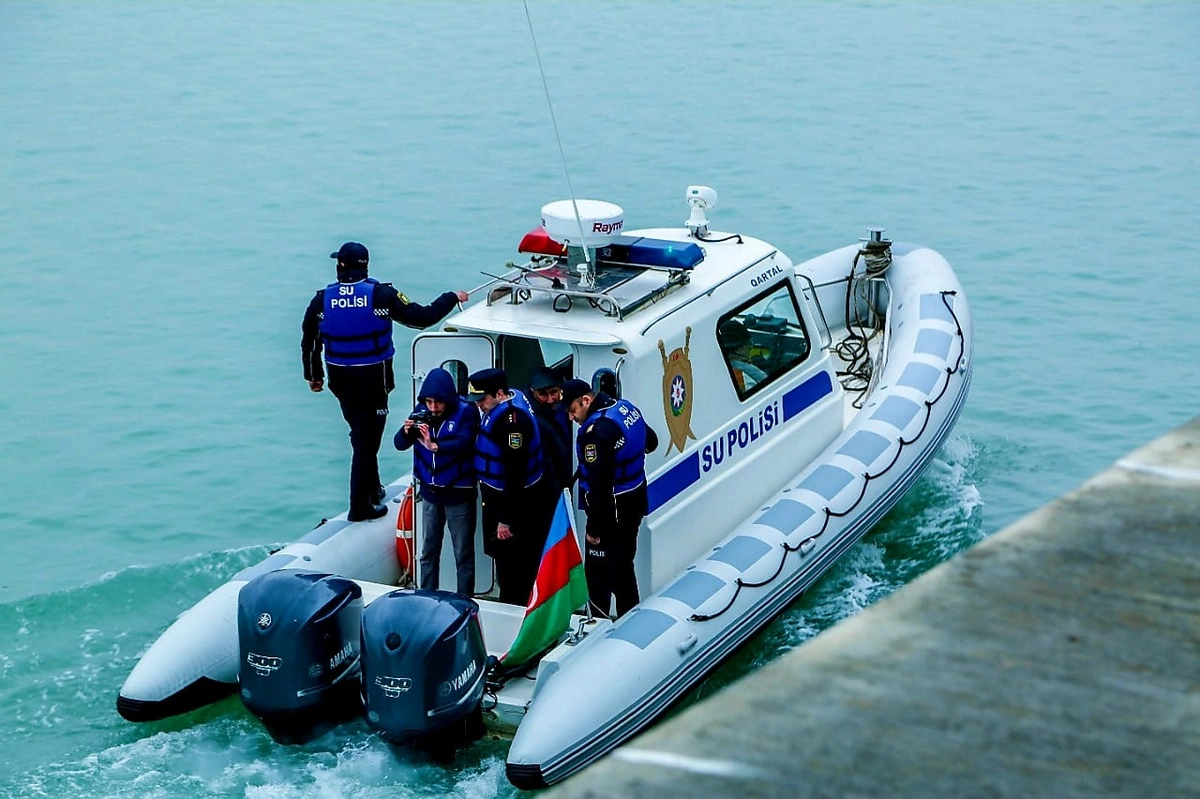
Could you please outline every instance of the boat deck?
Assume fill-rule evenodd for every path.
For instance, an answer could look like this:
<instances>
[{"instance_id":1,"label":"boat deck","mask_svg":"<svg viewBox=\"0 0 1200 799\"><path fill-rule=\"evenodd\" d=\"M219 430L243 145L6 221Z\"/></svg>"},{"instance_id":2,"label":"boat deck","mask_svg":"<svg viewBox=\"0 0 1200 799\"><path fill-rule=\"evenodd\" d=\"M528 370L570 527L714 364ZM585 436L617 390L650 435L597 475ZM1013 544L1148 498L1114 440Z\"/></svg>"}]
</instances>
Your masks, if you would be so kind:
<instances>
[{"instance_id":1,"label":"boat deck","mask_svg":"<svg viewBox=\"0 0 1200 799\"><path fill-rule=\"evenodd\" d=\"M831 355L835 362L840 382L845 390L844 399L844 425L848 426L858 413L870 383L870 368L864 366L866 359L855 355L861 350L851 347L837 345L846 338L847 332L844 328L832 330L833 342L829 349ZM867 343L866 350L870 357L869 361L872 365L879 363L883 344L884 336L880 333L871 337Z\"/></svg>"}]
</instances>

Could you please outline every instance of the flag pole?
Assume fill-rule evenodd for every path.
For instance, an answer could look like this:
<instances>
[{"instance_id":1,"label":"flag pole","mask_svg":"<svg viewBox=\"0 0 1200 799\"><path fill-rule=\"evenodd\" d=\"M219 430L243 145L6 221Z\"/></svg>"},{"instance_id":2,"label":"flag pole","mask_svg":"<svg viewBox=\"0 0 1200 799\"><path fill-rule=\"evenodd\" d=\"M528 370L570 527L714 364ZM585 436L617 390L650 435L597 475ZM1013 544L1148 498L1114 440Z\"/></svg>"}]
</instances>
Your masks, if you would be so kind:
<instances>
[{"instance_id":1,"label":"flag pole","mask_svg":"<svg viewBox=\"0 0 1200 799\"><path fill-rule=\"evenodd\" d=\"M569 485L562 490L567 509L571 517L571 521L574 522L575 511L572 499L571 489ZM589 601L585 603L586 613L584 624L589 624L594 621L592 611L590 598ZM586 538L585 536L584 545L580 548L586 565ZM574 524L571 528L574 529ZM581 634L582 630L578 632Z\"/></svg>"},{"instance_id":2,"label":"flag pole","mask_svg":"<svg viewBox=\"0 0 1200 799\"><path fill-rule=\"evenodd\" d=\"M572 638L572 642L576 643L584 637L584 628L592 624L594 620L590 598L585 603L585 618L578 625ZM571 486L566 486L562 491L565 503L573 523L575 514L571 491ZM586 538L585 536L584 545L580 548L586 565ZM571 529L574 530L574 524Z\"/></svg>"}]
</instances>

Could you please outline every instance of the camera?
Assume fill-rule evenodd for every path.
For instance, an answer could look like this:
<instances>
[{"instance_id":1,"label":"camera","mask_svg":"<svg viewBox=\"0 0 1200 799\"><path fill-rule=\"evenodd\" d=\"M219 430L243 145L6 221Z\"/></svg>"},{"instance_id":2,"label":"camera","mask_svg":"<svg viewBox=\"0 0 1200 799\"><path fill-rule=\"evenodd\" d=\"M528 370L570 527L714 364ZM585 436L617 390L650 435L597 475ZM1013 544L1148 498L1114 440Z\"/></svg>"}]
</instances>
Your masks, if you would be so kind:
<instances>
[{"instance_id":1,"label":"camera","mask_svg":"<svg viewBox=\"0 0 1200 799\"><path fill-rule=\"evenodd\" d=\"M414 411L408 418L416 424L430 424L433 422L434 418L433 414L426 408L421 408Z\"/></svg>"}]
</instances>

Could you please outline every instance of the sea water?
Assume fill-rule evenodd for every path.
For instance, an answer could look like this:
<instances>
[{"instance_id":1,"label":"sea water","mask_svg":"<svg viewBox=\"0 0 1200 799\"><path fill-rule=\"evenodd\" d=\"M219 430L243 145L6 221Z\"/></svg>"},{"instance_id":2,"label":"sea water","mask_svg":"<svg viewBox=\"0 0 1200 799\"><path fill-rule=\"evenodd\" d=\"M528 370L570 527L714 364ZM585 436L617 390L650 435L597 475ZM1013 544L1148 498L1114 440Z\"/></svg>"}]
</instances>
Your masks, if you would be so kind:
<instances>
[{"instance_id":1,"label":"sea water","mask_svg":"<svg viewBox=\"0 0 1200 799\"><path fill-rule=\"evenodd\" d=\"M329 252L349 238L371 247L373 272L422 302L449 288L472 288L500 269L547 202L575 195L620 203L631 227L683 224L688 184L711 184L721 196L712 224L772 241L796 261L855 241L875 224L896 240L932 245L955 265L975 313L974 388L956 431L920 482L863 543L688 698L691 703L794 647L1074 486L1135 447L1197 413L1195 226L1200 190L1200 7L1198 3L529 2L536 52L522 3L0 3L0 236L5 292L0 328L0 442L3 560L0 564L0 796L154 797L509 796L502 743L480 743L447 769L386 747L361 724L349 724L304 747L277 747L235 698L178 719L134 726L115 714L116 692L141 653L174 617L228 577L345 506L349 443L333 398L308 392L299 364L300 317L313 291L333 278ZM408 463L385 447L384 471L399 475ZM410 401L403 379L392 406Z\"/></svg>"}]
</instances>

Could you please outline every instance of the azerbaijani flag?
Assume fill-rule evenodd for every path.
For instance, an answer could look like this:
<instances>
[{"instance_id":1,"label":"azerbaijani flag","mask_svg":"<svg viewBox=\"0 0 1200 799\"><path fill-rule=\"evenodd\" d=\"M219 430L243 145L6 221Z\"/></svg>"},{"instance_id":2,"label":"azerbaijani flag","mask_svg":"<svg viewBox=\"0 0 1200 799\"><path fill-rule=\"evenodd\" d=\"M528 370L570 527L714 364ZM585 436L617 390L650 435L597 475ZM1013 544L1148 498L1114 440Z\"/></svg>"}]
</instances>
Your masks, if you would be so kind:
<instances>
[{"instance_id":1,"label":"azerbaijani flag","mask_svg":"<svg viewBox=\"0 0 1200 799\"><path fill-rule=\"evenodd\" d=\"M555 642L561 634L569 628L571 614L589 600L581 552L572 525L567 491L564 491L559 500L541 557L539 568L522 624L510 649L501 659L505 666L515 666L537 654Z\"/></svg>"}]
</instances>

